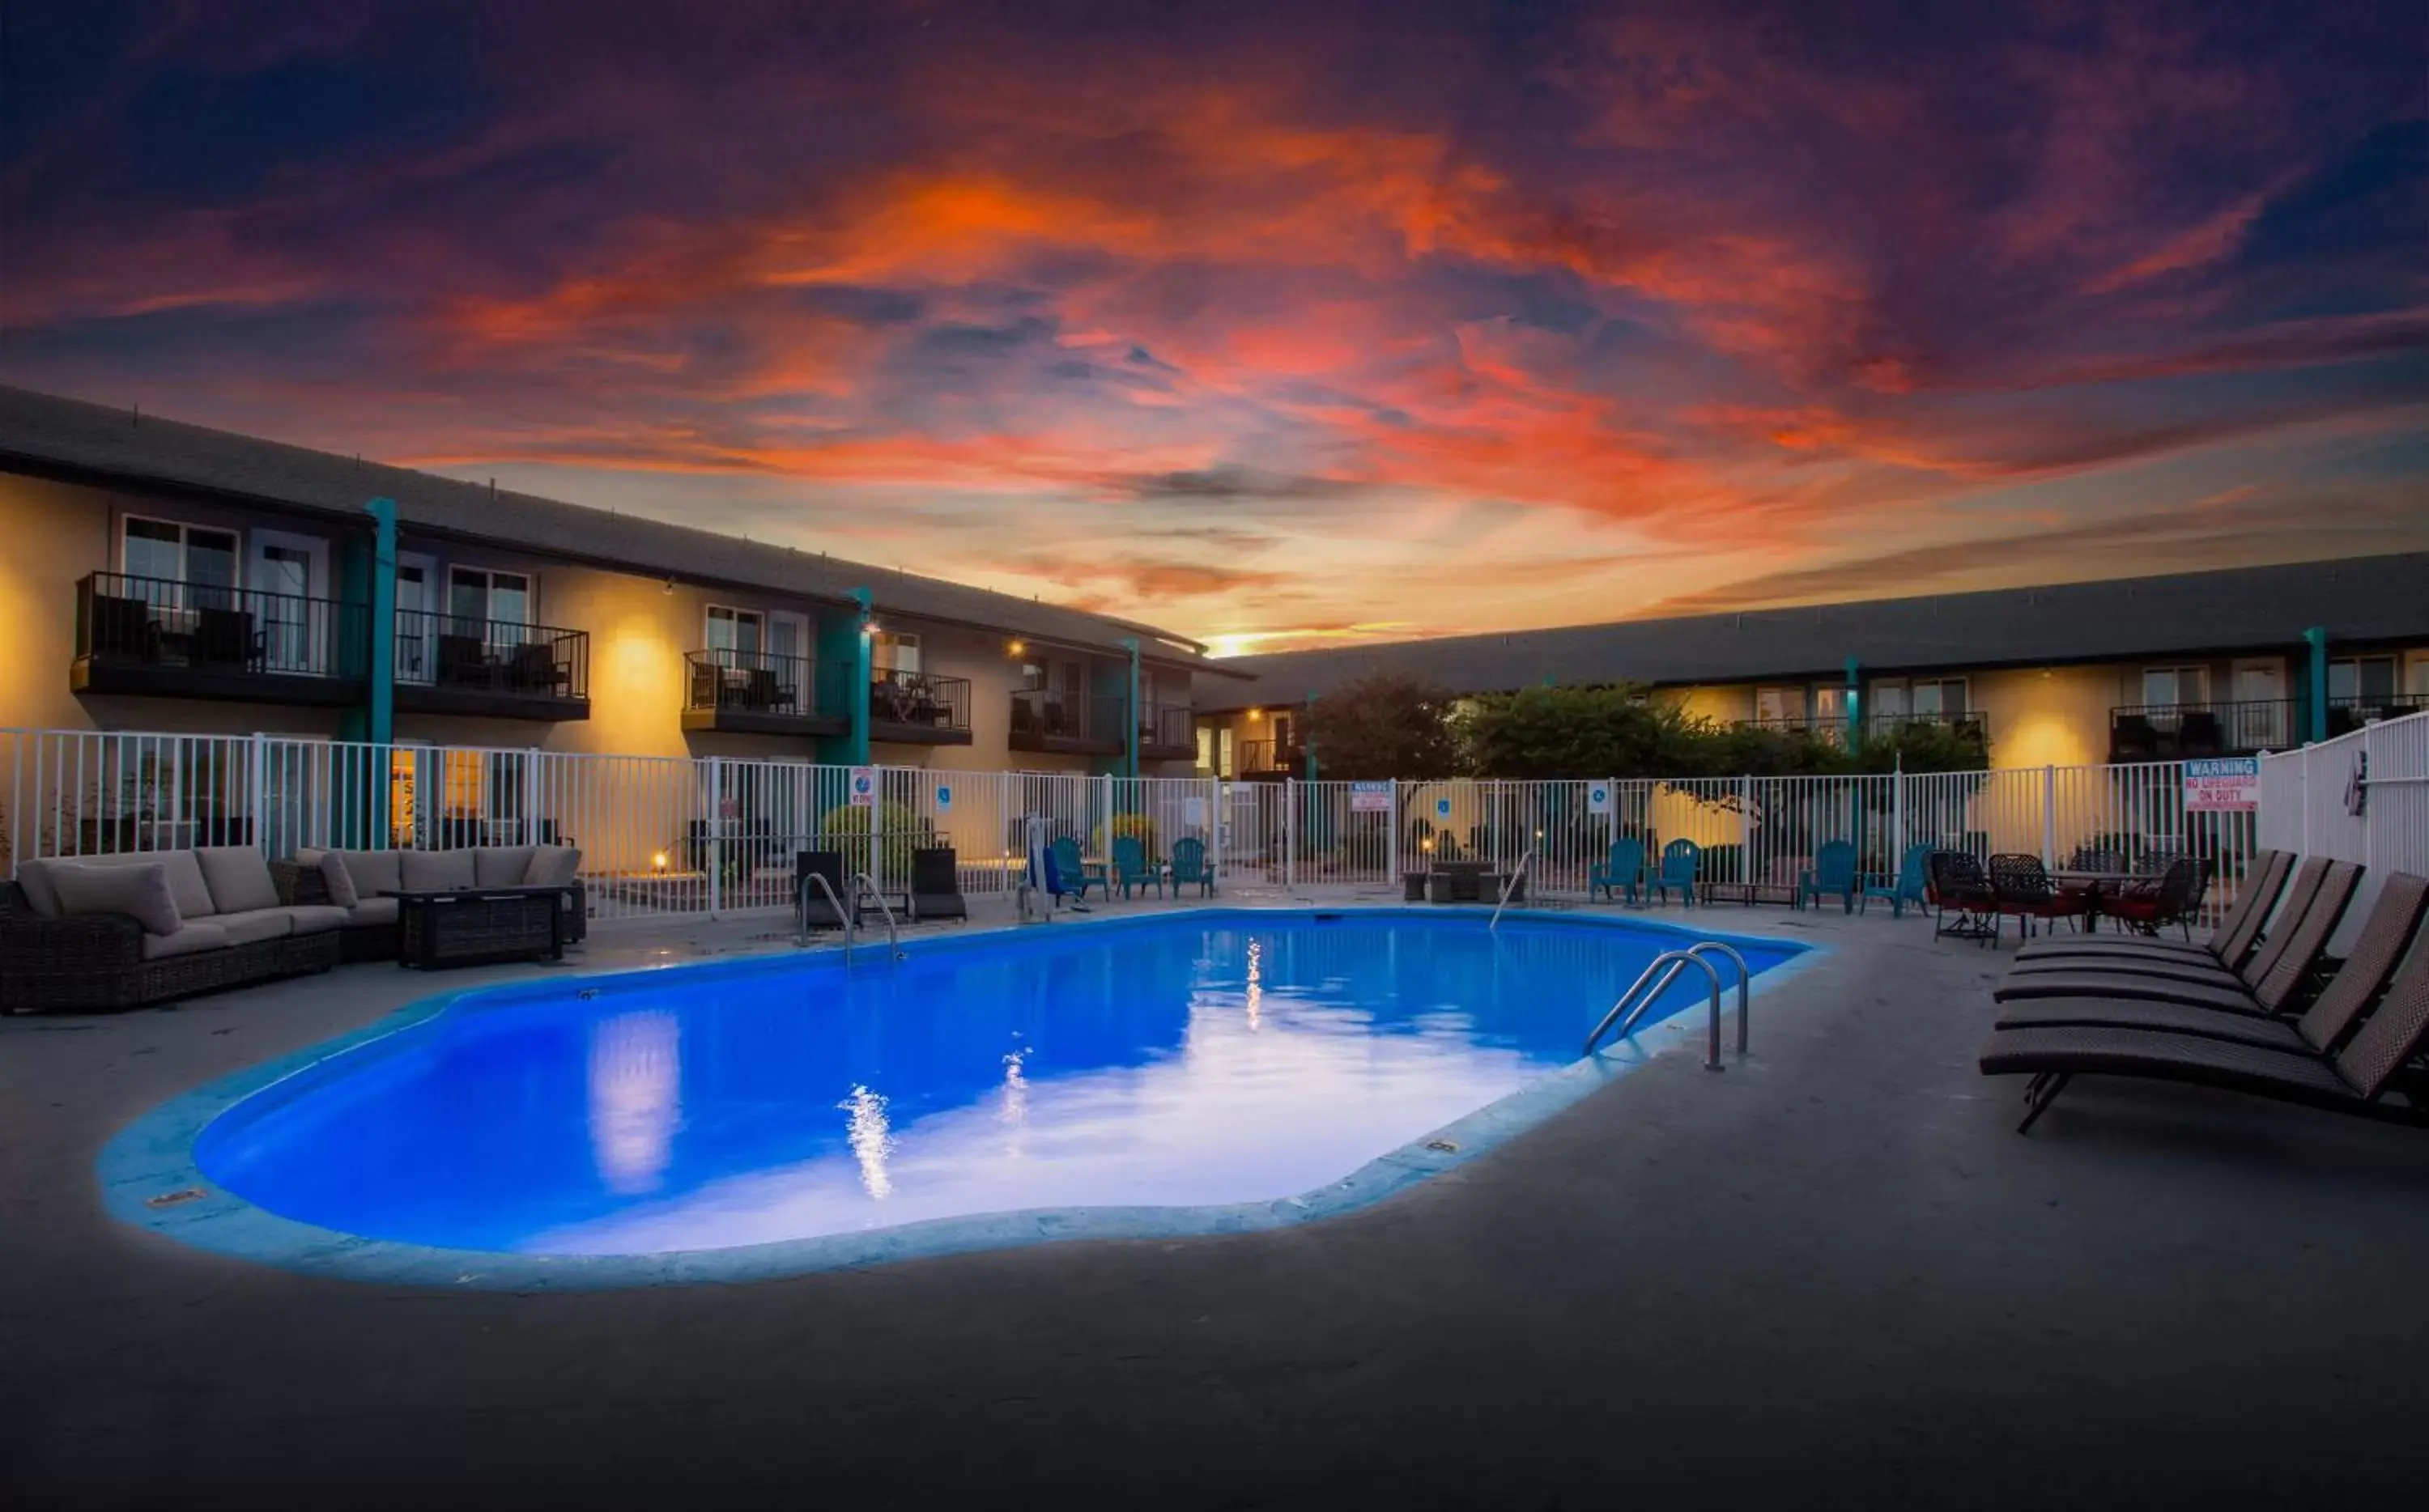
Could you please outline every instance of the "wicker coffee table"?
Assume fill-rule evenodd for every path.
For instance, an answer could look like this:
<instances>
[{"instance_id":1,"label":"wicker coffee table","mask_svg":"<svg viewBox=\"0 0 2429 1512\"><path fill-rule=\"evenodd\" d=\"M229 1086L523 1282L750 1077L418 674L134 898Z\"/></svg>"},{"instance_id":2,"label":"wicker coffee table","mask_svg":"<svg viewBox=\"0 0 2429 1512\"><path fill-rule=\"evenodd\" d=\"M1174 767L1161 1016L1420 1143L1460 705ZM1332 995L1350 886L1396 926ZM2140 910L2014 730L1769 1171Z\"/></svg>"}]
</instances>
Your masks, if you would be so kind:
<instances>
[{"instance_id":1,"label":"wicker coffee table","mask_svg":"<svg viewBox=\"0 0 2429 1512\"><path fill-rule=\"evenodd\" d=\"M427 969L540 957L563 960L563 888L513 888L394 893L399 902L399 963Z\"/></svg>"}]
</instances>

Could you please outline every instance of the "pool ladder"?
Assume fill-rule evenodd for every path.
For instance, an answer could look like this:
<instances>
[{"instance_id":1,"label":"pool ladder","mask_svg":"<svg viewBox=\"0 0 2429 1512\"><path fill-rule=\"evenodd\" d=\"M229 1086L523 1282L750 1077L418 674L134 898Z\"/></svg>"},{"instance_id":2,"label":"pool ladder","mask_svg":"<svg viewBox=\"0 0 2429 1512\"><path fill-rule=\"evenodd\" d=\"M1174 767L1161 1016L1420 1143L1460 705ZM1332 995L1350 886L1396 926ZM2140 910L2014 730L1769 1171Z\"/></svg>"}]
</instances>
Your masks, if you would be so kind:
<instances>
[{"instance_id":1,"label":"pool ladder","mask_svg":"<svg viewBox=\"0 0 2429 1512\"><path fill-rule=\"evenodd\" d=\"M824 894L845 930L844 954L848 968L856 940L858 922L856 907L848 910L824 874L814 871L805 874L797 901L797 945L808 945L807 907L814 887ZM890 959L898 961L905 959L899 943L899 930L894 914L882 891L867 872L856 873L846 885L856 902L864 892L876 902L886 924Z\"/></svg>"},{"instance_id":2,"label":"pool ladder","mask_svg":"<svg viewBox=\"0 0 2429 1512\"><path fill-rule=\"evenodd\" d=\"M1521 861L1505 882L1495 908L1488 925L1488 932L1497 932L1498 920L1518 886L1527 874L1535 853L1530 849L1522 855Z\"/></svg>"},{"instance_id":3,"label":"pool ladder","mask_svg":"<svg viewBox=\"0 0 2429 1512\"><path fill-rule=\"evenodd\" d=\"M1705 952L1724 954L1737 967L1737 1052L1742 1059L1747 1052L1752 975L1743 958L1736 948L1718 941L1705 941L1688 948L1666 951L1654 958L1587 1038L1580 1056L1590 1056L1616 1023L1616 1038L1627 1038L1641 1016L1691 963L1703 969L1710 982L1710 1021L1707 1069L1717 1072L1726 1069L1721 1058L1721 976Z\"/></svg>"}]
</instances>

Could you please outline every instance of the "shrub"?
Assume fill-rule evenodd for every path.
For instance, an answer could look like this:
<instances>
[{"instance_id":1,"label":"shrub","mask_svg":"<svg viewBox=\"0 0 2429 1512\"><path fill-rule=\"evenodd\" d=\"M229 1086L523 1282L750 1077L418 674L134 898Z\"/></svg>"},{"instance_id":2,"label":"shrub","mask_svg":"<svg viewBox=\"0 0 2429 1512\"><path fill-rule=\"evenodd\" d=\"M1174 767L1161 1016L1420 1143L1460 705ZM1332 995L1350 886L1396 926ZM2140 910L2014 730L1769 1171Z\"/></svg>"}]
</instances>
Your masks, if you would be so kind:
<instances>
[{"instance_id":1,"label":"shrub","mask_svg":"<svg viewBox=\"0 0 2429 1512\"><path fill-rule=\"evenodd\" d=\"M866 868L872 818L876 822L882 877L905 879L910 873L912 852L929 843L930 828L914 811L899 803L885 802L874 805L842 805L828 811L819 821L820 848L842 851L847 875Z\"/></svg>"},{"instance_id":2,"label":"shrub","mask_svg":"<svg viewBox=\"0 0 2429 1512\"><path fill-rule=\"evenodd\" d=\"M1143 814L1121 814L1112 816L1112 833L1115 838L1136 838L1141 844L1145 857L1149 860L1160 859L1157 827L1153 816ZM1091 847L1098 855L1111 854L1104 828L1099 826L1091 834Z\"/></svg>"}]
</instances>

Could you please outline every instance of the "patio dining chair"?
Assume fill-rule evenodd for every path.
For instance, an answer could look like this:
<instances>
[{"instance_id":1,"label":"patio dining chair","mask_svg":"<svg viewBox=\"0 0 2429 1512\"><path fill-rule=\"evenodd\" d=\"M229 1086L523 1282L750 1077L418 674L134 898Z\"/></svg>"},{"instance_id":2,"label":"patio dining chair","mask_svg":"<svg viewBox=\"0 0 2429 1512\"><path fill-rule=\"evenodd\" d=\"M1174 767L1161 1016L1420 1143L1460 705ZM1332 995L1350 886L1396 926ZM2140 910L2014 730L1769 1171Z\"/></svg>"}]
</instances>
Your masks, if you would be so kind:
<instances>
[{"instance_id":1,"label":"patio dining chair","mask_svg":"<svg viewBox=\"0 0 2429 1512\"><path fill-rule=\"evenodd\" d=\"M2034 920L2079 919L2086 910L2082 900L2066 895L2054 884L2038 856L2023 853L2000 853L1991 857L1989 874L1992 898L1992 937L1995 944L2002 920L2010 915L2019 919L2020 940L2030 937Z\"/></svg>"},{"instance_id":2,"label":"patio dining chair","mask_svg":"<svg viewBox=\"0 0 2429 1512\"><path fill-rule=\"evenodd\" d=\"M1968 850L1935 849L1930 855L1927 867L1927 899L1934 911L1935 936L1990 942L1996 934L1995 896L1980 862Z\"/></svg>"}]
</instances>

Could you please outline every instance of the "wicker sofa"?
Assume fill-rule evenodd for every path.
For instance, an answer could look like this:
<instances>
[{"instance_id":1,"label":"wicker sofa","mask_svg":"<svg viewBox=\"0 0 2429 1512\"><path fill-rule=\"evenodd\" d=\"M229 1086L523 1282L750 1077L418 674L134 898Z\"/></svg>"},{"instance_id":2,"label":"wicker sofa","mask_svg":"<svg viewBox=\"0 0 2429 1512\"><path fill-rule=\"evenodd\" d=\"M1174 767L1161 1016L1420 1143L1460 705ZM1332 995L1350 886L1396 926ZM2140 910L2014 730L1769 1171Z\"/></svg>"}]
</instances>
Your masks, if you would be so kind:
<instances>
[{"instance_id":1,"label":"wicker sofa","mask_svg":"<svg viewBox=\"0 0 2429 1512\"><path fill-rule=\"evenodd\" d=\"M271 867L281 900L295 906L334 905L328 858L336 857L356 896L339 931L340 959L347 961L392 960L398 956L398 901L389 895L399 891L443 891L487 887L546 885L563 888L566 943L577 943L587 935L587 892L577 874L581 852L570 846L472 846L450 850L305 850Z\"/></svg>"},{"instance_id":2,"label":"wicker sofa","mask_svg":"<svg viewBox=\"0 0 2429 1512\"><path fill-rule=\"evenodd\" d=\"M339 961L343 912L333 908L283 903L265 862L253 846L212 846L195 850L146 851L22 862L15 880L0 884L0 1012L125 1009L269 978L326 970ZM151 885L160 907L141 920L133 912L92 910L61 894L61 871L158 867L162 878L120 879L110 885ZM88 879L69 879L72 894L91 886Z\"/></svg>"}]
</instances>

